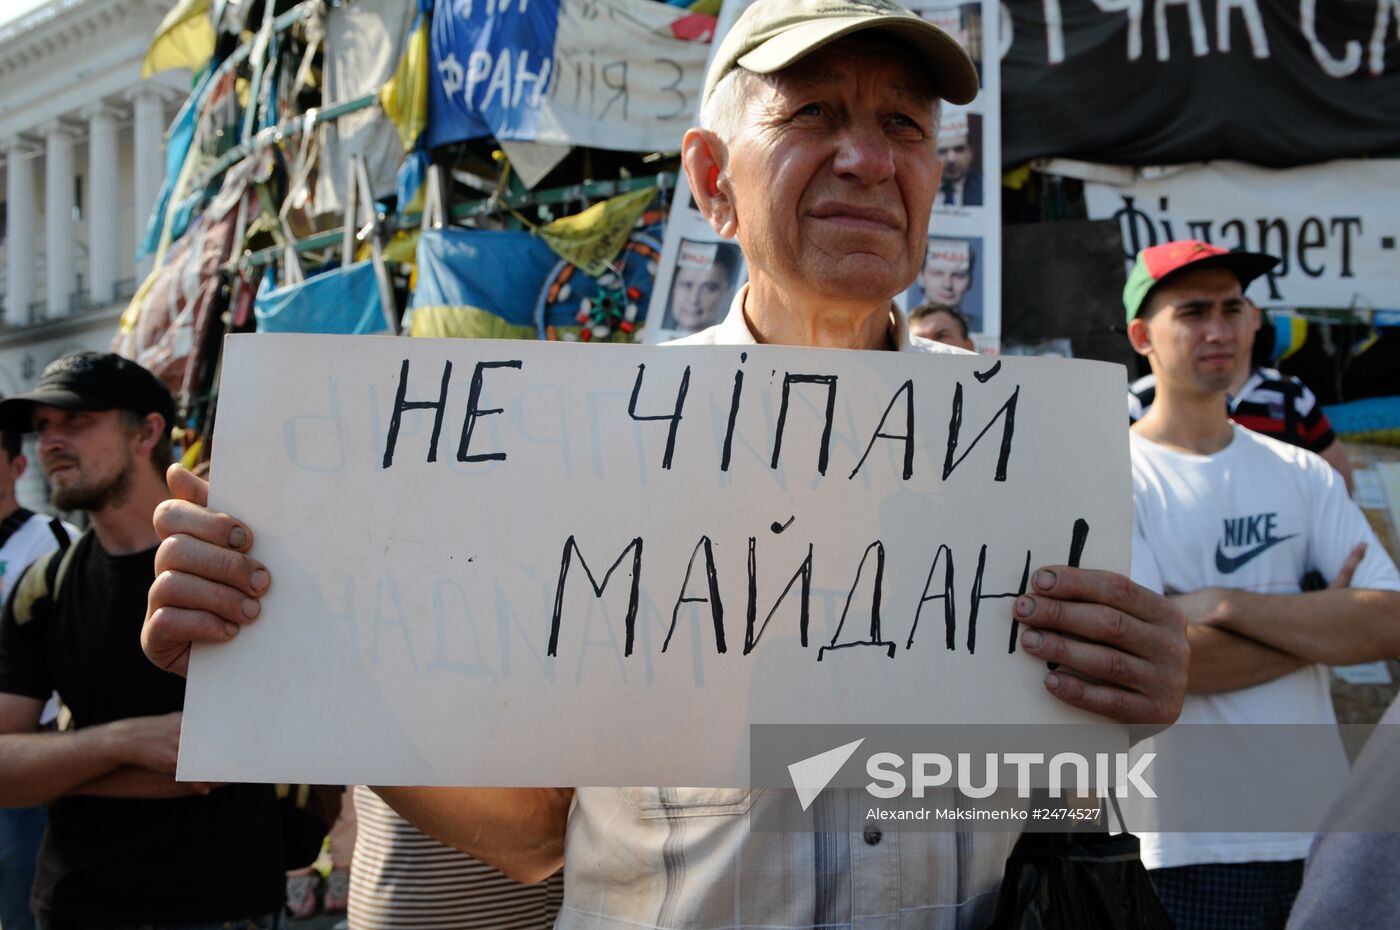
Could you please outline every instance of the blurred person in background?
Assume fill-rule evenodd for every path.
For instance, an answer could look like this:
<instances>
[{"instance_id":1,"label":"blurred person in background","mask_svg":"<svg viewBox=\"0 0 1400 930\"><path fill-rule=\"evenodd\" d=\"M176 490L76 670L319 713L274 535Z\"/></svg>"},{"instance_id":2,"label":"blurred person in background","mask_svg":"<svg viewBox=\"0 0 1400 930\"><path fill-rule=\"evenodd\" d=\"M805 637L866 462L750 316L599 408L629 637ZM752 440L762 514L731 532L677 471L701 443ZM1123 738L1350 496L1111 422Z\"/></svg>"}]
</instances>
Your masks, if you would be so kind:
<instances>
[{"instance_id":1,"label":"blurred person in background","mask_svg":"<svg viewBox=\"0 0 1400 930\"><path fill-rule=\"evenodd\" d=\"M915 308L909 315L910 334L971 351L975 351L975 347L969 335L969 326L966 317L955 308L935 302L929 301Z\"/></svg>"},{"instance_id":2,"label":"blurred person in background","mask_svg":"<svg viewBox=\"0 0 1400 930\"><path fill-rule=\"evenodd\" d=\"M40 515L20 506L16 494L16 485L27 469L27 457L23 454L21 431L0 430L0 605L5 601L16 580L34 560L69 542L79 534L76 528L51 517ZM43 804L20 808L0 808L0 927L4 930L34 930L35 924L29 901L34 877L34 868L46 821L46 810ZM41 715L40 727L51 730L58 711L57 702L51 698Z\"/></svg>"},{"instance_id":3,"label":"blurred person in background","mask_svg":"<svg viewBox=\"0 0 1400 930\"><path fill-rule=\"evenodd\" d=\"M1251 353L1247 352L1240 358L1227 390L1226 401L1230 419L1249 429L1318 454L1338 471L1350 492L1354 487L1351 470L1345 451L1313 392L1299 379L1267 367L1253 365ZM1130 423L1141 419L1151 407L1156 397L1156 376L1148 373L1129 386L1129 405ZM1253 317L1253 334L1262 327L1262 310L1246 298Z\"/></svg>"},{"instance_id":4,"label":"blurred person in background","mask_svg":"<svg viewBox=\"0 0 1400 930\"><path fill-rule=\"evenodd\" d=\"M147 370L118 355L78 351L47 365L32 391L0 402L0 431L36 432L38 456L58 510L87 512L92 527L71 544L38 558L17 581L0 618L0 807L48 806L48 826L39 854L31 903L44 930L108 930L115 927L186 927L211 924L268 930L281 923L284 882L278 814L272 786L182 783L174 780L185 680L154 668L142 655L140 635L159 542L152 518L169 495L162 476L171 459L170 432L175 407L169 390ZM60 732L41 732L43 708L56 691L70 719Z\"/></svg>"},{"instance_id":5,"label":"blurred person in background","mask_svg":"<svg viewBox=\"0 0 1400 930\"><path fill-rule=\"evenodd\" d=\"M1191 647L1188 694L1179 722L1185 724L1336 724L1328 666L1358 663L1400 654L1400 575L1334 469L1314 454L1244 428L1227 417L1226 395L1257 329L1257 310L1242 297L1245 286L1277 264L1277 259L1186 239L1140 251L1123 293L1131 347L1147 358L1156 377L1156 402L1131 429L1134 523L1159 571L1166 592L1186 616ZM1281 930L1299 887L1312 833L1158 832L1141 834L1143 861L1177 930ZM1170 811L1209 804L1244 809L1267 788L1266 773L1286 763L1256 747L1205 760L1186 753L1161 752L1154 768L1164 825L1170 829ZM1317 792L1340 790L1347 766L1339 740L1331 757L1308 758ZM1314 571L1334 582L1324 590L1304 591L1301 580Z\"/></svg>"}]
</instances>

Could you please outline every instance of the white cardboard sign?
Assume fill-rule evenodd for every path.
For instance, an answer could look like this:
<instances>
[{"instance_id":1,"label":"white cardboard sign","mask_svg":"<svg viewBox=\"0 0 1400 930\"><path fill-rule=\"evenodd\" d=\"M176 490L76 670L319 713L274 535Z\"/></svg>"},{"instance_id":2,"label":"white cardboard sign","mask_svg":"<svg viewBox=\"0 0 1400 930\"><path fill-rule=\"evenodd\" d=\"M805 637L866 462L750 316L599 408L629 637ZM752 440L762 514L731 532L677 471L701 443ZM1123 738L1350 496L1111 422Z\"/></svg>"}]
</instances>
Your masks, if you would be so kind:
<instances>
[{"instance_id":1,"label":"white cardboard sign","mask_svg":"<svg viewBox=\"0 0 1400 930\"><path fill-rule=\"evenodd\" d=\"M1018 650L1010 609L1029 569L1067 561L1077 537L1083 565L1128 571L1131 495L1120 367L1093 362L761 347L671 347L247 334L226 340L211 505L244 518L273 577L261 617L229 644L196 649L191 662L178 775L183 779L429 785L748 785L748 723L1086 722L1043 690L1044 664Z\"/></svg>"}]
</instances>

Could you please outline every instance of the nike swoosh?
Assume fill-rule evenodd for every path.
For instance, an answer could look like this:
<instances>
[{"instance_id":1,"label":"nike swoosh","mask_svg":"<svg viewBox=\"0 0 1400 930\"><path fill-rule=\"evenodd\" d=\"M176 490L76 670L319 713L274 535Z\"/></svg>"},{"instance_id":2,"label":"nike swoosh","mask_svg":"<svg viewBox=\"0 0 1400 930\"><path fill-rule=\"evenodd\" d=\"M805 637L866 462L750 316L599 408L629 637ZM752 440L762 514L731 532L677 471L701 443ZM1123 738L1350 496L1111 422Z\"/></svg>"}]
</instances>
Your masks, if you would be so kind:
<instances>
[{"instance_id":1,"label":"nike swoosh","mask_svg":"<svg viewBox=\"0 0 1400 930\"><path fill-rule=\"evenodd\" d=\"M1215 563L1217 568L1221 573L1228 574L1235 572L1253 559L1273 546L1293 538L1299 534L1290 534L1286 536L1267 540L1258 546L1234 557L1226 556L1222 551L1218 542L1215 554Z\"/></svg>"}]
</instances>

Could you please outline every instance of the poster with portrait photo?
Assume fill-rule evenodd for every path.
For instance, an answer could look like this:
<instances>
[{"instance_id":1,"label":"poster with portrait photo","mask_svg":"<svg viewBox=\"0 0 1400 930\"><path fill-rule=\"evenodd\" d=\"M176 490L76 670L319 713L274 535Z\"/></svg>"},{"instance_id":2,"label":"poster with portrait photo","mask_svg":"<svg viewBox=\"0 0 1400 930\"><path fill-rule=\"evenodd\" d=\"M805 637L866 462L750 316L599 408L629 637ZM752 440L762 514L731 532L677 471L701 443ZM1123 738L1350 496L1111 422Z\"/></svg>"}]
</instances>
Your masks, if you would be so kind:
<instances>
[{"instance_id":1,"label":"poster with portrait photo","mask_svg":"<svg viewBox=\"0 0 1400 930\"><path fill-rule=\"evenodd\" d=\"M690 331L674 328L675 318L671 308L674 280L680 272L683 248L697 243L715 246L728 246L740 255L740 267L734 288L722 302L719 319L727 310L733 294L748 279L737 244L721 240L701 214L692 194L686 174L682 169L677 176L675 193L663 238L663 247L657 266L656 277L647 311L646 322L640 334L641 341L653 344L688 335ZM753 0L724 0L720 9L710 49L710 61L730 26ZM699 100L697 99L693 125L699 125Z\"/></svg>"},{"instance_id":2,"label":"poster with portrait photo","mask_svg":"<svg viewBox=\"0 0 1400 930\"><path fill-rule=\"evenodd\" d=\"M937 146L937 154L943 169L934 209L938 212L964 207L981 207L985 205L985 188L983 168L983 118L981 114L949 108L941 118Z\"/></svg>"},{"instance_id":3,"label":"poster with portrait photo","mask_svg":"<svg viewBox=\"0 0 1400 930\"><path fill-rule=\"evenodd\" d=\"M984 243L980 237L952 237L932 236L914 283L905 296L907 309L911 312L923 303L934 302L956 309L966 318L970 333L986 333L984 306Z\"/></svg>"},{"instance_id":4,"label":"poster with portrait photo","mask_svg":"<svg viewBox=\"0 0 1400 930\"><path fill-rule=\"evenodd\" d=\"M694 333L720 322L727 312L741 281L743 270L743 259L739 245L728 241L704 241L681 238L671 278L661 328L680 335Z\"/></svg>"},{"instance_id":5,"label":"poster with portrait photo","mask_svg":"<svg viewBox=\"0 0 1400 930\"><path fill-rule=\"evenodd\" d=\"M943 244L942 252L967 253L969 268L960 274L966 287L955 304L968 317L971 337L978 351L992 354L999 350L1001 330L1001 161L1000 58L998 44L1002 11L999 2L955 2L935 0L905 0L913 12L951 34L968 52L979 72L981 87L976 99L961 107L945 104L940 115L938 154L942 175L929 220L928 241ZM908 310L937 293L925 298L923 281L928 281L932 272L922 269L919 278L898 300ZM945 298L950 295L946 286L935 287Z\"/></svg>"},{"instance_id":6,"label":"poster with portrait photo","mask_svg":"<svg viewBox=\"0 0 1400 930\"><path fill-rule=\"evenodd\" d=\"M970 56L978 72L979 80L983 77L983 25L982 4L978 1L951 6L933 8L916 6L914 10L920 17L942 29L955 39Z\"/></svg>"}]
</instances>

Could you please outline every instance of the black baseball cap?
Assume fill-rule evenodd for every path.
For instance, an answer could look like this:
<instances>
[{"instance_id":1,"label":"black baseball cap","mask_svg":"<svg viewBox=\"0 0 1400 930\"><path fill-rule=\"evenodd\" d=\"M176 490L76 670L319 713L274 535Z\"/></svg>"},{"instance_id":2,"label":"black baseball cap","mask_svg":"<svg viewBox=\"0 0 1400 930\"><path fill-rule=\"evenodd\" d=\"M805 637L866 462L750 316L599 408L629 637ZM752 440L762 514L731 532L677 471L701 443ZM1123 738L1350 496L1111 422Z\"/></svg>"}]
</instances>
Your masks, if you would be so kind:
<instances>
[{"instance_id":1,"label":"black baseball cap","mask_svg":"<svg viewBox=\"0 0 1400 930\"><path fill-rule=\"evenodd\" d=\"M174 424L174 400L168 388L146 368L117 354L80 351L62 356L47 364L32 391L0 401L0 430L23 433L32 431L33 406L40 404L71 411L129 410L139 415L155 412L163 415L167 428Z\"/></svg>"}]
</instances>

